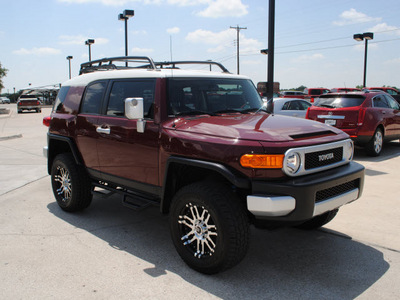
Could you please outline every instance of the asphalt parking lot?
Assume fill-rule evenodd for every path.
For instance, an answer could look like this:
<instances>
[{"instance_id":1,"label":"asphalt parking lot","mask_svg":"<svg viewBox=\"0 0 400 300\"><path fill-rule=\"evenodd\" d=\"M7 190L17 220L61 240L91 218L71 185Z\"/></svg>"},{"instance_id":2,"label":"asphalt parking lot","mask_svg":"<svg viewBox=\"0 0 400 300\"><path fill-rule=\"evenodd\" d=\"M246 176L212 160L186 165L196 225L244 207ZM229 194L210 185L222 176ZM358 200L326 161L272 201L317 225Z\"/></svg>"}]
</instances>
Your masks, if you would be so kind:
<instances>
[{"instance_id":1,"label":"asphalt parking lot","mask_svg":"<svg viewBox=\"0 0 400 300\"><path fill-rule=\"evenodd\" d=\"M151 207L139 212L123 207L118 198L105 198L95 195L92 205L85 211L74 214L63 212L55 202L46 170L46 160L42 154L42 148L46 143L47 128L40 124L43 117L50 114L50 108L44 108L41 113L29 113L17 114L15 104L0 106L11 109L11 115L0 115L0 233L2 238L0 256L0 299L252 299L400 299L400 199L399 195L400 143L395 142L385 145L381 157L370 158L360 149L356 150L355 160L366 166L366 176L363 196L357 201L341 208L337 217L323 229L309 232L291 228L269 231L252 228L250 249L245 259L236 267L223 273L211 276L202 275L190 269L181 261L170 240L167 217L160 214L157 207Z\"/></svg>"}]
</instances>

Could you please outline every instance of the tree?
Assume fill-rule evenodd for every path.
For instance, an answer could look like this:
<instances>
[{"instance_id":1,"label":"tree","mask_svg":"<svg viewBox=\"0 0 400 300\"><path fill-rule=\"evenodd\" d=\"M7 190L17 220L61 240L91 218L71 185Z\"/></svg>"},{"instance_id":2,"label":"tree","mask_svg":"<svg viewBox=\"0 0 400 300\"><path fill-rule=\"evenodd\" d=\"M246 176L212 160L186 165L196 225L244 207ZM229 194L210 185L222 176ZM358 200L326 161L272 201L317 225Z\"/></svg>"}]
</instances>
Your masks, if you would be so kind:
<instances>
[{"instance_id":1,"label":"tree","mask_svg":"<svg viewBox=\"0 0 400 300\"><path fill-rule=\"evenodd\" d=\"M7 69L2 67L1 62L0 64L0 94L1 92L1 91L4 87L2 80L3 77L5 77L8 71Z\"/></svg>"}]
</instances>

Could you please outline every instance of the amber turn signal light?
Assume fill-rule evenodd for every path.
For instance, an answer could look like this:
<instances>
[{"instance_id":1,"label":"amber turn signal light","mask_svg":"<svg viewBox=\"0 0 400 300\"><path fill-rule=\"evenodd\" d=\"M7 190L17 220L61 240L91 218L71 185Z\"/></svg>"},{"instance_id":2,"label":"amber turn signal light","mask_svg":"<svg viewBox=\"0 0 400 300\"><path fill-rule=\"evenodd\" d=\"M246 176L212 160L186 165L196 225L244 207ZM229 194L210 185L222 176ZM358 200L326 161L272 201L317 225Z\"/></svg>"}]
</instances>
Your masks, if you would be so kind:
<instances>
[{"instance_id":1,"label":"amber turn signal light","mask_svg":"<svg viewBox=\"0 0 400 300\"><path fill-rule=\"evenodd\" d=\"M240 159L240 163L242 167L249 168L281 168L283 167L283 163L284 155L282 154L275 155L253 154L244 154Z\"/></svg>"}]
</instances>

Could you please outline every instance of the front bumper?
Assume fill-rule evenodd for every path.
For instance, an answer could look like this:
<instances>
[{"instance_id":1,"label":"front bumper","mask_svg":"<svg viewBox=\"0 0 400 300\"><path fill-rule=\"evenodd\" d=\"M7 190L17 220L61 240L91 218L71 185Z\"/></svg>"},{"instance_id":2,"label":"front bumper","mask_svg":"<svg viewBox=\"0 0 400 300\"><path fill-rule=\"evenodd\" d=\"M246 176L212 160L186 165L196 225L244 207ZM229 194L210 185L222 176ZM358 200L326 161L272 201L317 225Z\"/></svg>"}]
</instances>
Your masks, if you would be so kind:
<instances>
[{"instance_id":1,"label":"front bumper","mask_svg":"<svg viewBox=\"0 0 400 300\"><path fill-rule=\"evenodd\" d=\"M252 183L252 194L247 197L247 202L248 210L258 219L281 221L303 221L337 208L345 204L352 202L360 197L363 189L364 179L364 167L356 162L350 162L349 164L319 173L290 179L283 181L266 181L254 180Z\"/></svg>"}]
</instances>

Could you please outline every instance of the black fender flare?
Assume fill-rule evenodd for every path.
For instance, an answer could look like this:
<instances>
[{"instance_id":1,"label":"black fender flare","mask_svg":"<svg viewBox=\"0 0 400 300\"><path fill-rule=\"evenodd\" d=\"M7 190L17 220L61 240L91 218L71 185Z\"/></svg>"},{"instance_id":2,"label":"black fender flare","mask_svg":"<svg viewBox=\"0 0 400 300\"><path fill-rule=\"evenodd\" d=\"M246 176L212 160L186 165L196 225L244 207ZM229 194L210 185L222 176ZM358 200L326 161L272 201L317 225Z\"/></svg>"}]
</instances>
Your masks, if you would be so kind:
<instances>
[{"instance_id":1,"label":"black fender flare","mask_svg":"<svg viewBox=\"0 0 400 300\"><path fill-rule=\"evenodd\" d=\"M162 194L160 206L161 213L167 213L171 199L166 197L168 184L168 176L171 165L176 164L196 167L209 170L217 173L223 177L229 182L236 187L242 189L251 189L251 183L249 179L244 177L240 177L234 174L234 172L226 166L219 163L188 158L175 156L171 156L167 159L162 190Z\"/></svg>"},{"instance_id":2,"label":"black fender flare","mask_svg":"<svg viewBox=\"0 0 400 300\"><path fill-rule=\"evenodd\" d=\"M51 171L52 163L56 155L54 154L55 150L54 148L55 143L53 142L54 140L64 142L62 143L68 144L69 149L73 156L75 161L78 165L83 165L83 160L81 155L75 142L72 138L66 136L62 136L50 133L47 134L48 156L48 172L50 175Z\"/></svg>"}]
</instances>

